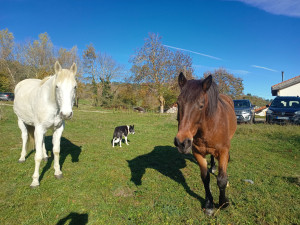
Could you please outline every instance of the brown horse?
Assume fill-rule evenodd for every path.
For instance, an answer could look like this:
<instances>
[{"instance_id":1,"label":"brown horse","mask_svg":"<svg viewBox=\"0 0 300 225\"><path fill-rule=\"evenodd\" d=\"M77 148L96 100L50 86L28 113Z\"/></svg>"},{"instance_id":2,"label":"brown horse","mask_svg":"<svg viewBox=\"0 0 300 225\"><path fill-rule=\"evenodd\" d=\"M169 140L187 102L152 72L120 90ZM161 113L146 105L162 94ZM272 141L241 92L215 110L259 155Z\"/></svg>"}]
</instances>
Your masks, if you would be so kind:
<instances>
[{"instance_id":1,"label":"brown horse","mask_svg":"<svg viewBox=\"0 0 300 225\"><path fill-rule=\"evenodd\" d=\"M222 208L228 207L229 203L228 199L225 195L225 191L227 184L227 167L229 156L230 142L236 130L237 123L232 99L226 95L220 94L217 86L210 74L206 79L198 80L187 80L181 72L178 79L181 92L178 98L178 132L175 138L174 143L180 153L188 154L192 148L193 154L199 165L201 172L201 176L205 189L205 213L209 215L213 215L214 209L213 198L209 187L210 177L207 166L206 155L210 154L219 161L218 168L217 184L220 190L219 201L219 206Z\"/></svg>"}]
</instances>

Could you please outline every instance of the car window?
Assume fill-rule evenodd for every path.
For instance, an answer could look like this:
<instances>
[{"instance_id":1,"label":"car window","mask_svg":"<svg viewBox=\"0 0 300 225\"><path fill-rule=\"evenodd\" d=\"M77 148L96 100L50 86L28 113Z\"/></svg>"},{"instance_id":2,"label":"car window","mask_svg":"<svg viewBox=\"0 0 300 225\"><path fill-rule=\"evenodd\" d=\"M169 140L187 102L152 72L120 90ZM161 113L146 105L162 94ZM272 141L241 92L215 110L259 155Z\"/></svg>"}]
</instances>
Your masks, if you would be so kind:
<instances>
[{"instance_id":1,"label":"car window","mask_svg":"<svg viewBox=\"0 0 300 225\"><path fill-rule=\"evenodd\" d=\"M272 102L271 106L275 108L299 108L300 106L300 100L294 99L276 99Z\"/></svg>"},{"instance_id":2,"label":"car window","mask_svg":"<svg viewBox=\"0 0 300 225\"><path fill-rule=\"evenodd\" d=\"M237 108L249 108L250 106L250 102L248 101L234 101L234 107Z\"/></svg>"}]
</instances>

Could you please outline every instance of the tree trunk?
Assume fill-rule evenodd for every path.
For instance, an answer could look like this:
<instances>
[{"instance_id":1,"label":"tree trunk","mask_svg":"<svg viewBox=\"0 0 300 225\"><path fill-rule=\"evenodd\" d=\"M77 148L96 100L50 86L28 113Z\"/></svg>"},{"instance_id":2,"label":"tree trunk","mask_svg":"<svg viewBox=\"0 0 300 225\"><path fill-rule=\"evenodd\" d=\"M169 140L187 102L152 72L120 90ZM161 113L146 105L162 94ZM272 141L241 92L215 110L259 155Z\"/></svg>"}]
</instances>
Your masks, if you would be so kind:
<instances>
[{"instance_id":1,"label":"tree trunk","mask_svg":"<svg viewBox=\"0 0 300 225\"><path fill-rule=\"evenodd\" d=\"M165 101L163 96L159 96L160 108L160 113L164 113L164 109Z\"/></svg>"}]
</instances>

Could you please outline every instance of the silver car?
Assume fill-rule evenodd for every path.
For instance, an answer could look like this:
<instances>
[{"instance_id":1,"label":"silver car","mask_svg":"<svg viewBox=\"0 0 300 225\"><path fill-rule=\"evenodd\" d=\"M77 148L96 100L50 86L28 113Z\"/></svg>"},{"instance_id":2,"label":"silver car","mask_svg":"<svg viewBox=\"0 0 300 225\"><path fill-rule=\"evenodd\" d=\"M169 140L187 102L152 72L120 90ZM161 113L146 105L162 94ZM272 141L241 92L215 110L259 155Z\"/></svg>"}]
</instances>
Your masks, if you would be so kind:
<instances>
[{"instance_id":1,"label":"silver car","mask_svg":"<svg viewBox=\"0 0 300 225\"><path fill-rule=\"evenodd\" d=\"M0 92L0 100L3 101L13 101L14 99L14 93L6 93Z\"/></svg>"},{"instance_id":2,"label":"silver car","mask_svg":"<svg viewBox=\"0 0 300 225\"><path fill-rule=\"evenodd\" d=\"M254 105L252 105L250 101L246 99L241 99L243 100L233 100L234 102L234 108L238 124L239 123L253 123L255 119L254 109Z\"/></svg>"}]
</instances>

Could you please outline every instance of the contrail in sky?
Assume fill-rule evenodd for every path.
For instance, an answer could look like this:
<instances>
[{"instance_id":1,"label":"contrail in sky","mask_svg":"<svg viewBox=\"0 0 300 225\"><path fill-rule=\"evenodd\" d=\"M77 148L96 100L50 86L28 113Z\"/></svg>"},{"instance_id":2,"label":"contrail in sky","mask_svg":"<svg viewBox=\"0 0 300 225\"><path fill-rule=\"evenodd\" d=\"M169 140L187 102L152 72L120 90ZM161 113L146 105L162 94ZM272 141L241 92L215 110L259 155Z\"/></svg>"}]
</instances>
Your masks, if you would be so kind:
<instances>
[{"instance_id":1,"label":"contrail in sky","mask_svg":"<svg viewBox=\"0 0 300 225\"><path fill-rule=\"evenodd\" d=\"M258 68L270 71L275 72L279 72L276 70L265 67L254 65L251 66L257 68Z\"/></svg>"},{"instance_id":2,"label":"contrail in sky","mask_svg":"<svg viewBox=\"0 0 300 225\"><path fill-rule=\"evenodd\" d=\"M185 49L175 47L167 45L163 45L163 46L174 49L185 51L195 54L196 54L210 58L218 60L223 60L220 58L216 57L201 53Z\"/></svg>"}]
</instances>

